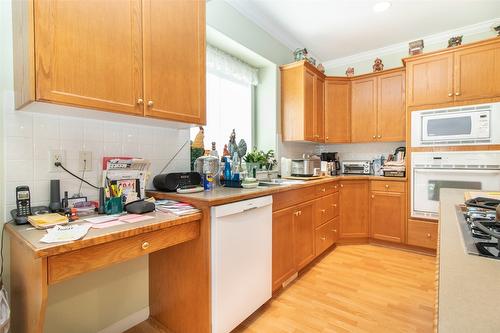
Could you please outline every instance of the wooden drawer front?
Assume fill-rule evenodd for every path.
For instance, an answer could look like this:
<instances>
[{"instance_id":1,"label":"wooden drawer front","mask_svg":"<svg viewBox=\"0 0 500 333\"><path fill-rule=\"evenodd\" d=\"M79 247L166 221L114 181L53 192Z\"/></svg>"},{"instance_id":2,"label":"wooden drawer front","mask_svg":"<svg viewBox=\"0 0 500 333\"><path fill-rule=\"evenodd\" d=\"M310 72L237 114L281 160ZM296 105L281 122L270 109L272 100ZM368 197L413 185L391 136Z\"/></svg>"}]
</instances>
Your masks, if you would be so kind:
<instances>
[{"instance_id":1,"label":"wooden drawer front","mask_svg":"<svg viewBox=\"0 0 500 333\"><path fill-rule=\"evenodd\" d=\"M333 243L335 243L337 242L339 238L340 224L340 219L338 216L334 218L332 222L333 222L333 229L332 227L333 235Z\"/></svg>"},{"instance_id":2,"label":"wooden drawer front","mask_svg":"<svg viewBox=\"0 0 500 333\"><path fill-rule=\"evenodd\" d=\"M334 218L334 210L333 201L334 196L335 195L331 194L318 199L315 202L315 209L316 213L315 218L315 228Z\"/></svg>"},{"instance_id":3,"label":"wooden drawer front","mask_svg":"<svg viewBox=\"0 0 500 333\"><path fill-rule=\"evenodd\" d=\"M338 191L339 187L338 181L334 181L336 182L331 182L319 185L316 186L316 196L319 197L333 193Z\"/></svg>"},{"instance_id":4,"label":"wooden drawer front","mask_svg":"<svg viewBox=\"0 0 500 333\"><path fill-rule=\"evenodd\" d=\"M427 248L436 249L437 245L438 223L429 222L414 220L408 220L408 228L407 241L409 245L413 245Z\"/></svg>"},{"instance_id":5,"label":"wooden drawer front","mask_svg":"<svg viewBox=\"0 0 500 333\"><path fill-rule=\"evenodd\" d=\"M334 224L332 220L315 229L315 245L316 257L322 253L327 249L334 244Z\"/></svg>"},{"instance_id":6,"label":"wooden drawer front","mask_svg":"<svg viewBox=\"0 0 500 333\"><path fill-rule=\"evenodd\" d=\"M311 200L315 199L316 190L314 186L311 186L306 188L286 191L279 193L273 195L273 211L275 211L289 207L301 203Z\"/></svg>"},{"instance_id":7,"label":"wooden drawer front","mask_svg":"<svg viewBox=\"0 0 500 333\"><path fill-rule=\"evenodd\" d=\"M406 184L405 182L393 181L371 181L371 190L373 191L377 191L398 192L405 192L406 190Z\"/></svg>"},{"instance_id":8,"label":"wooden drawer front","mask_svg":"<svg viewBox=\"0 0 500 333\"><path fill-rule=\"evenodd\" d=\"M139 235L93 246L58 255L52 256L48 258L48 283L53 284L85 272L91 271L103 268L109 265L122 262L171 246L197 238L200 232L200 221L194 221Z\"/></svg>"}]
</instances>

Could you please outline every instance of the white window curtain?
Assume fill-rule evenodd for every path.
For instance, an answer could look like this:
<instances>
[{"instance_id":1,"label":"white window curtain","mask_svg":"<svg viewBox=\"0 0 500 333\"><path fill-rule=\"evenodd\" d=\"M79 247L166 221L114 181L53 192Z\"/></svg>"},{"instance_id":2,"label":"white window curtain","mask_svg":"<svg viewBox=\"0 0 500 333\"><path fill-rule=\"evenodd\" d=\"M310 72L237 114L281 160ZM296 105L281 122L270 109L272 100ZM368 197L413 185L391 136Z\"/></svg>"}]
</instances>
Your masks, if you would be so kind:
<instances>
[{"instance_id":1,"label":"white window curtain","mask_svg":"<svg viewBox=\"0 0 500 333\"><path fill-rule=\"evenodd\" d=\"M254 85L258 85L258 69L253 67L239 59L219 49L207 44L206 53L206 61L207 71L223 75L239 82Z\"/></svg>"}]
</instances>

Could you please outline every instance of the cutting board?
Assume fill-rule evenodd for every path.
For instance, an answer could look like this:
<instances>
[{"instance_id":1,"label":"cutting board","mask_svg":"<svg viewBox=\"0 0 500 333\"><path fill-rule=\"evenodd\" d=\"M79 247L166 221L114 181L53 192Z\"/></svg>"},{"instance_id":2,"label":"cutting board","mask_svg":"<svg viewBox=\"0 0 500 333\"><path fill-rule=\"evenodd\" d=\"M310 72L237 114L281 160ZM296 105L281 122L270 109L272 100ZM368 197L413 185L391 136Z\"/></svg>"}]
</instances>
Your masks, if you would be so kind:
<instances>
[{"instance_id":1,"label":"cutting board","mask_svg":"<svg viewBox=\"0 0 500 333\"><path fill-rule=\"evenodd\" d=\"M500 192L493 192L483 191L485 192L479 191L472 191L468 192L465 192L464 195L465 200L467 200L479 197L487 198L492 199L500 200Z\"/></svg>"},{"instance_id":2,"label":"cutting board","mask_svg":"<svg viewBox=\"0 0 500 333\"><path fill-rule=\"evenodd\" d=\"M281 177L285 179L300 180L315 180L320 179L325 177L319 176L305 177L291 176L287 176L285 177Z\"/></svg>"}]
</instances>

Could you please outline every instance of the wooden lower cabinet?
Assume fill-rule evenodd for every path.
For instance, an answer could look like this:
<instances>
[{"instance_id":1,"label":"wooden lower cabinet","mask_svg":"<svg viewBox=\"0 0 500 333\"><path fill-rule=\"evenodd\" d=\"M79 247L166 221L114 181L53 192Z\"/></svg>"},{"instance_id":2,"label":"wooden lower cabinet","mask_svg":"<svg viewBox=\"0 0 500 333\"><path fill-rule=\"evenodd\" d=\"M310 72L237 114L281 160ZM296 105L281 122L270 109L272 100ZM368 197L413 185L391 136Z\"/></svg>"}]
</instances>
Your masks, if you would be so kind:
<instances>
[{"instance_id":1,"label":"wooden lower cabinet","mask_svg":"<svg viewBox=\"0 0 500 333\"><path fill-rule=\"evenodd\" d=\"M407 244L432 249L437 249L438 226L438 222L432 222L416 220L408 219Z\"/></svg>"},{"instance_id":2,"label":"wooden lower cabinet","mask_svg":"<svg viewBox=\"0 0 500 333\"><path fill-rule=\"evenodd\" d=\"M314 236L314 202L311 201L294 207L278 211L273 213L273 238L272 271L272 283L273 291L277 289L290 277L295 273L307 265L315 257Z\"/></svg>"},{"instance_id":3,"label":"wooden lower cabinet","mask_svg":"<svg viewBox=\"0 0 500 333\"><path fill-rule=\"evenodd\" d=\"M340 197L339 201L340 207L340 239L355 238L367 238L369 233L369 184L367 180L354 180L352 181L341 181L340 186Z\"/></svg>"},{"instance_id":4,"label":"wooden lower cabinet","mask_svg":"<svg viewBox=\"0 0 500 333\"><path fill-rule=\"evenodd\" d=\"M389 192L371 191L370 212L370 220L371 224L370 233L371 238L398 243L403 243L404 239L405 222L406 198L405 193L397 192Z\"/></svg>"}]
</instances>

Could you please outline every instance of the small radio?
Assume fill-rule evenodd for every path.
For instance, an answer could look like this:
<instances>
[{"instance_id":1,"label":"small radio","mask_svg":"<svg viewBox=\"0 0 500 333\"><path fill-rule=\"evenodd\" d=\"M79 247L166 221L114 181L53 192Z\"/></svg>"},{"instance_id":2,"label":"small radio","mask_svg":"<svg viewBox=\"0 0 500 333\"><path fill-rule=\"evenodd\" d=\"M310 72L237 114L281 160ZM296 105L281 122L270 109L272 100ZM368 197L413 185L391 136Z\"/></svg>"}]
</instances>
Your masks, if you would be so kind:
<instances>
[{"instance_id":1,"label":"small radio","mask_svg":"<svg viewBox=\"0 0 500 333\"><path fill-rule=\"evenodd\" d=\"M183 173L174 173L162 174L155 176L153 180L153 184L156 189L161 191L174 192L179 188L194 186L200 186L202 180L201 175L197 172L185 172Z\"/></svg>"}]
</instances>

